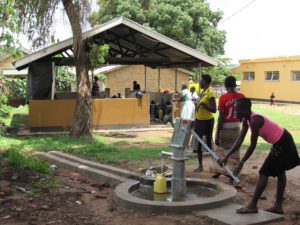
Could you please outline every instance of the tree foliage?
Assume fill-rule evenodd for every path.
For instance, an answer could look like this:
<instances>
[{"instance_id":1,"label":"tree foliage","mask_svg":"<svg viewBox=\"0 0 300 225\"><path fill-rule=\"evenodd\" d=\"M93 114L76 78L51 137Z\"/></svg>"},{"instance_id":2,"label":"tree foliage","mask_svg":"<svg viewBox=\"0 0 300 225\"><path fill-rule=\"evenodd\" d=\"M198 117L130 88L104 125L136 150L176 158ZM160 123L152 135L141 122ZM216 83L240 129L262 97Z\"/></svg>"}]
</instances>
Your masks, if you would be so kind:
<instances>
[{"instance_id":1,"label":"tree foliage","mask_svg":"<svg viewBox=\"0 0 300 225\"><path fill-rule=\"evenodd\" d=\"M91 49L88 54L89 64L89 66L93 69L105 63L105 58L109 51L109 45L106 44L102 45L92 44L91 47Z\"/></svg>"},{"instance_id":2,"label":"tree foliage","mask_svg":"<svg viewBox=\"0 0 300 225\"><path fill-rule=\"evenodd\" d=\"M98 77L99 80L105 83L107 82L107 76L105 74L101 73L97 74L95 74L95 77Z\"/></svg>"},{"instance_id":3,"label":"tree foliage","mask_svg":"<svg viewBox=\"0 0 300 225\"><path fill-rule=\"evenodd\" d=\"M231 71L229 68L230 63L231 59L226 57L218 57L218 65L214 67L204 68L203 69L203 73L207 73L211 75L212 79L212 84L222 85L223 84L226 77L231 75Z\"/></svg>"},{"instance_id":4,"label":"tree foliage","mask_svg":"<svg viewBox=\"0 0 300 225\"><path fill-rule=\"evenodd\" d=\"M76 80L75 76L71 75L68 70L68 67L60 66L62 67L56 67L55 87L55 89L58 91L66 91L70 90L72 83L75 83L76 81Z\"/></svg>"},{"instance_id":5,"label":"tree foliage","mask_svg":"<svg viewBox=\"0 0 300 225\"><path fill-rule=\"evenodd\" d=\"M99 10L90 16L89 20L93 26L101 24L119 16L124 16L153 29L180 42L207 54L211 56L216 56L224 53L224 46L226 39L225 32L217 29L218 24L222 18L223 14L221 11L215 11L211 10L209 4L204 0L121 0L98 0Z\"/></svg>"},{"instance_id":6,"label":"tree foliage","mask_svg":"<svg viewBox=\"0 0 300 225\"><path fill-rule=\"evenodd\" d=\"M14 36L20 31L20 19L17 12L16 12L14 7L15 7L14 1L10 0L4 0L0 5L0 22L1 26L0 27L0 57L2 57L9 54L14 54L16 50L16 48L15 48L18 44L18 42Z\"/></svg>"},{"instance_id":7,"label":"tree foliage","mask_svg":"<svg viewBox=\"0 0 300 225\"><path fill-rule=\"evenodd\" d=\"M38 48L42 46L47 45L51 43L51 34L53 22L54 22L55 14L62 5L66 2L71 2L72 6L77 10L80 22L83 22L86 18L87 13L90 9L90 0L51 0L47 1L43 0L5 0L11 3L19 19L20 28L28 37L31 42L33 48Z\"/></svg>"}]
</instances>

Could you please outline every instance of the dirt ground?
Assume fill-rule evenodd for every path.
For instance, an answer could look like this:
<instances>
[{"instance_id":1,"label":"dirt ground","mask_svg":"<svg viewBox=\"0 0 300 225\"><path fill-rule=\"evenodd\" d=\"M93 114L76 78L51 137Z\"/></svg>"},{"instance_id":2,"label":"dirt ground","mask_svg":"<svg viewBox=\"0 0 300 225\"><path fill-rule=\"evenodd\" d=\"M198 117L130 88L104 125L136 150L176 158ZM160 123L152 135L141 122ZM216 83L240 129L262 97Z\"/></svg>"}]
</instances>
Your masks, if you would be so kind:
<instances>
[{"instance_id":1,"label":"dirt ground","mask_svg":"<svg viewBox=\"0 0 300 225\"><path fill-rule=\"evenodd\" d=\"M162 224L167 225L213 224L209 218L205 217L199 217L195 212L179 215L169 215L165 214L161 215L136 212L123 209L114 204L112 197L113 189L102 183L98 183L71 171L61 169L61 168L56 169L54 174L50 176L43 176L32 171L24 170L18 170L13 167L1 167L0 168L0 224L7 225L23 225L27 224L36 225L64 224L69 225L85 224L92 225L108 224L119 225L123 224L136 225L158 225ZM300 202L300 166L289 172L284 204L285 216L285 221L274 223L276 225L282 224L293 225L300 224L300 212L299 208ZM238 189L238 194L235 202L242 205L247 203L250 199L254 190L257 180L258 171L267 153L255 153L245 165L244 169L240 177L242 189ZM56 188L42 188L43 193L30 195L19 190L15 187L24 187L29 191L32 183L39 179L50 180L54 178L58 179L58 184ZM115 166L137 172L154 165L158 165L160 160L126 161L120 160ZM195 158L188 160L186 168L186 172L187 176L192 177L212 179L208 169L211 163L211 160L207 155L204 160L204 167L205 171L198 173L193 172L197 165ZM270 178L268 186L264 193L259 203L259 208L262 209L271 206L275 200L276 179ZM165 131L163 132L154 132L136 133L135 141L143 137L156 135L168 137L172 136L170 132ZM218 181L228 183L228 178L224 177L220 177ZM162 145L167 145L170 143L159 143ZM170 161L165 163L171 165Z\"/></svg>"},{"instance_id":2,"label":"dirt ground","mask_svg":"<svg viewBox=\"0 0 300 225\"><path fill-rule=\"evenodd\" d=\"M196 215L166 215L146 214L127 210L120 208L113 203L112 196L113 189L104 184L96 183L89 179L73 172L61 169L57 169L54 175L60 182L57 188L44 190L43 194L31 196L23 192L15 191L15 187L25 187L30 190L27 184L34 180L39 174L27 170L19 171L13 167L9 167L1 171L0 192L1 197L0 200L0 225L45 225L55 224L68 225L101 225L108 224L121 225L125 224L134 225L154 225L163 224L167 225L176 224L203 224L205 225L212 224L210 219L206 217L200 217ZM11 177L17 173L19 177L17 180L12 180Z\"/></svg>"}]
</instances>

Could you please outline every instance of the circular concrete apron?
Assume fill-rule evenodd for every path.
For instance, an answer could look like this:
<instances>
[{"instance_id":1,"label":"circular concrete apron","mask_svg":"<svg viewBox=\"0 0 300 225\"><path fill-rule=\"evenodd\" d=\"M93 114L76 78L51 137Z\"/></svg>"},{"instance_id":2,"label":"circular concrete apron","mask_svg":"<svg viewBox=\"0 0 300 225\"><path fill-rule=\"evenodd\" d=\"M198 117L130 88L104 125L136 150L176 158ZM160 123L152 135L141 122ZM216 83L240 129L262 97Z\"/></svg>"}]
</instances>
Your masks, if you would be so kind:
<instances>
[{"instance_id":1,"label":"circular concrete apron","mask_svg":"<svg viewBox=\"0 0 300 225\"><path fill-rule=\"evenodd\" d=\"M173 202L163 201L154 201L138 198L132 195L132 192L136 191L140 186L140 181L132 181L123 183L117 186L115 190L114 197L114 201L119 205L125 208L138 211L143 211L155 213L185 213L190 212L196 210L205 210L219 207L223 206L232 202L238 192L231 186L221 183L213 181L201 179L197 179L189 178L187 181L187 187L190 185L196 185L203 186L215 189L219 192L215 196L211 197L199 198L195 198L191 200ZM154 181L150 181L152 185ZM170 185L169 181L167 185Z\"/></svg>"}]
</instances>

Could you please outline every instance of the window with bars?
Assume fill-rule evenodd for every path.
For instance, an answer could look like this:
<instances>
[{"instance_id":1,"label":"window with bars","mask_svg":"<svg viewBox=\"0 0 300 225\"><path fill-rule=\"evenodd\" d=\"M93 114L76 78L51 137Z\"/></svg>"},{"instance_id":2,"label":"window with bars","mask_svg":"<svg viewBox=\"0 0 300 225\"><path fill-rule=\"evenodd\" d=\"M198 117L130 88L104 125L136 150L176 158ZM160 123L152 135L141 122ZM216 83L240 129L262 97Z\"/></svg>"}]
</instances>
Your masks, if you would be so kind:
<instances>
[{"instance_id":1,"label":"window with bars","mask_svg":"<svg viewBox=\"0 0 300 225\"><path fill-rule=\"evenodd\" d=\"M243 72L243 80L248 81L256 80L255 79L255 72Z\"/></svg>"},{"instance_id":2,"label":"window with bars","mask_svg":"<svg viewBox=\"0 0 300 225\"><path fill-rule=\"evenodd\" d=\"M300 81L300 71L292 71L292 81Z\"/></svg>"}]
</instances>

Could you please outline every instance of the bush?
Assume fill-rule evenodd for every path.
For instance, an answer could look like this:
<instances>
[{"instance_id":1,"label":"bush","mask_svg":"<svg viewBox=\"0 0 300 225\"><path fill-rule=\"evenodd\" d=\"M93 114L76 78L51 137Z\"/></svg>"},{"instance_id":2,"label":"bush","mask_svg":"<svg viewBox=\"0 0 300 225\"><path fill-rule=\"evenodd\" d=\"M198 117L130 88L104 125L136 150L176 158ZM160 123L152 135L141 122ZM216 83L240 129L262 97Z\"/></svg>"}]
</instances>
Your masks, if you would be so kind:
<instances>
[{"instance_id":1,"label":"bush","mask_svg":"<svg viewBox=\"0 0 300 225\"><path fill-rule=\"evenodd\" d=\"M94 75L94 77L98 77L98 79L104 83L106 83L107 79L106 75L101 73L99 74Z\"/></svg>"},{"instance_id":2,"label":"bush","mask_svg":"<svg viewBox=\"0 0 300 225\"><path fill-rule=\"evenodd\" d=\"M0 75L0 104L7 104L8 99L24 99L26 98L27 88L27 81L26 79L16 78L8 78L2 75Z\"/></svg>"},{"instance_id":3,"label":"bush","mask_svg":"<svg viewBox=\"0 0 300 225\"><path fill-rule=\"evenodd\" d=\"M6 97L7 91L7 78L0 74L0 108L2 104L3 105L7 104L8 100L7 95Z\"/></svg>"},{"instance_id":4,"label":"bush","mask_svg":"<svg viewBox=\"0 0 300 225\"><path fill-rule=\"evenodd\" d=\"M55 86L56 90L61 91L70 91L71 89L71 84L76 82L76 77L72 75L69 74L67 67L56 67L56 71Z\"/></svg>"},{"instance_id":5,"label":"bush","mask_svg":"<svg viewBox=\"0 0 300 225\"><path fill-rule=\"evenodd\" d=\"M2 105L6 105L8 103L8 99L6 95L2 94L0 94L0 109Z\"/></svg>"},{"instance_id":6,"label":"bush","mask_svg":"<svg viewBox=\"0 0 300 225\"><path fill-rule=\"evenodd\" d=\"M24 99L26 98L27 90L27 81L26 79L16 78L11 78L13 79L9 79L9 93L8 98L11 99Z\"/></svg>"}]
</instances>

